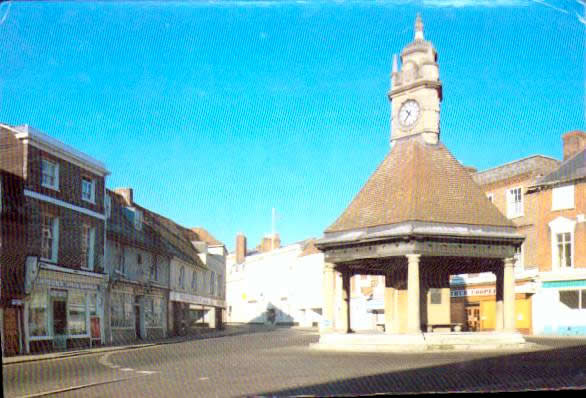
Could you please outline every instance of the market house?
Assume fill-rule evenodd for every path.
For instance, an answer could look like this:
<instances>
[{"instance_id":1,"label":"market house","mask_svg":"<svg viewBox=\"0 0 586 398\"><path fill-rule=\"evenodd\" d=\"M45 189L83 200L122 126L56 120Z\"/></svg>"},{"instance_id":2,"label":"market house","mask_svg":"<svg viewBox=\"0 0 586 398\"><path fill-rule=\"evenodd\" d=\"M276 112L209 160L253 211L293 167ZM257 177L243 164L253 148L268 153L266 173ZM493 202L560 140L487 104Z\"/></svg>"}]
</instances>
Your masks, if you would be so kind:
<instances>
[{"instance_id":1,"label":"market house","mask_svg":"<svg viewBox=\"0 0 586 398\"><path fill-rule=\"evenodd\" d=\"M443 96L436 51L430 41L424 40L422 19L418 16L415 23L415 38L402 50L400 71L396 56L393 61L391 91L387 94L391 104L391 150L347 208L325 232L316 245L325 254L323 320L318 348L351 349L426 349L435 345L456 345L464 342L469 346L492 344L520 345L525 341L515 330L514 307L514 255L524 238L516 233L513 223L502 215L473 181L468 171L454 157L440 140L440 105ZM452 321L450 311L450 275L491 272L496 276L496 334L474 337L472 333L457 332L461 326ZM384 313L385 317L385 334L354 333L350 320L350 278L356 274L385 275Z\"/></svg>"}]
</instances>

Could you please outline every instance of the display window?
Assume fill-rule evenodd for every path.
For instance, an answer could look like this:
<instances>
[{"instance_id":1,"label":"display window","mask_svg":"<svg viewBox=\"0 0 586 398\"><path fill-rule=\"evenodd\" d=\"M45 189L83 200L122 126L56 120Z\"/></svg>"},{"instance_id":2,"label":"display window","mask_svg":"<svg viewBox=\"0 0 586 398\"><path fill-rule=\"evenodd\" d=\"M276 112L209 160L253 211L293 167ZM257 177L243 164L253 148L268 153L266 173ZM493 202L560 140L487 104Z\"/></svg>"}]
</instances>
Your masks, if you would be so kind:
<instances>
[{"instance_id":1,"label":"display window","mask_svg":"<svg viewBox=\"0 0 586 398\"><path fill-rule=\"evenodd\" d=\"M77 291L73 290L69 292L68 299L68 335L87 335L88 331L87 327L88 321L88 316L86 304L86 293L82 291Z\"/></svg>"},{"instance_id":2,"label":"display window","mask_svg":"<svg viewBox=\"0 0 586 398\"><path fill-rule=\"evenodd\" d=\"M111 327L122 328L134 328L133 305L133 298L131 294L114 292L111 296Z\"/></svg>"},{"instance_id":3,"label":"display window","mask_svg":"<svg viewBox=\"0 0 586 398\"><path fill-rule=\"evenodd\" d=\"M33 292L31 301L29 305L28 319L30 336L49 336L48 319L48 294L47 289L38 289Z\"/></svg>"}]
</instances>

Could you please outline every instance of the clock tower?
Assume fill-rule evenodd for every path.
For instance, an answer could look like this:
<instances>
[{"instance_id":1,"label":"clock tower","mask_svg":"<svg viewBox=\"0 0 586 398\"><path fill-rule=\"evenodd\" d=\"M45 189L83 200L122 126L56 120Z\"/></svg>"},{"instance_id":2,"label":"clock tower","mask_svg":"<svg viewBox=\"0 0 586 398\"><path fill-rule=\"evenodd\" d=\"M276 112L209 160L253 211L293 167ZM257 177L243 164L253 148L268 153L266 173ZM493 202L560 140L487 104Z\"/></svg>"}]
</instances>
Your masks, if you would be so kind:
<instances>
[{"instance_id":1,"label":"clock tower","mask_svg":"<svg viewBox=\"0 0 586 398\"><path fill-rule=\"evenodd\" d=\"M423 31L423 24L420 16L418 13L415 24L415 39L405 47L401 53L401 70L398 69L397 56L394 54L391 78L391 86L388 97L391 102L391 146L397 140L420 134L426 143L435 144L439 141L440 125L440 103L442 99L442 84L439 78L439 68L437 62L437 54L431 42L424 40Z\"/></svg>"}]
</instances>

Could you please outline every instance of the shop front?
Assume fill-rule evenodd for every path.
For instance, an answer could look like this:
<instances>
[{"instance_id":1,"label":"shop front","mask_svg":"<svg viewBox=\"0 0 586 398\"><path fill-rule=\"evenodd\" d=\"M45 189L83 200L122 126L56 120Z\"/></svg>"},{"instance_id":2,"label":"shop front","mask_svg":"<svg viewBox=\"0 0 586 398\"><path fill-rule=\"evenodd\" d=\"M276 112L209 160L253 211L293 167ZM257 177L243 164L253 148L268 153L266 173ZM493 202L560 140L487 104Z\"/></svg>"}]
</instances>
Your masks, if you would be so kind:
<instances>
[{"instance_id":1,"label":"shop front","mask_svg":"<svg viewBox=\"0 0 586 398\"><path fill-rule=\"evenodd\" d=\"M149 340L167 337L167 310L166 289L146 287L131 283L117 282L112 288L109 299L110 303L110 319L111 341L115 343L127 343L138 339Z\"/></svg>"},{"instance_id":2,"label":"shop front","mask_svg":"<svg viewBox=\"0 0 586 398\"><path fill-rule=\"evenodd\" d=\"M33 282L31 291L25 302L24 309L25 343L27 352L42 352L80 347L89 347L104 343L104 300L105 282L104 275L90 272L76 271L64 271L53 265L40 263L38 276Z\"/></svg>"},{"instance_id":3,"label":"shop front","mask_svg":"<svg viewBox=\"0 0 586 398\"><path fill-rule=\"evenodd\" d=\"M451 298L451 316L452 322L461 324L463 330L472 332L479 331L493 331L497 329L496 318L496 288L494 284L483 284L485 285L467 286L452 288L450 292ZM533 291L533 285L529 283L518 284L515 288L515 327L520 333L527 334L531 333L531 299Z\"/></svg>"},{"instance_id":4,"label":"shop front","mask_svg":"<svg viewBox=\"0 0 586 398\"><path fill-rule=\"evenodd\" d=\"M223 320L223 312L227 306L225 300L220 300L207 297L192 295L187 293L172 291L169 296L173 311L173 332L178 335L187 334L197 331L198 328L205 327L221 329Z\"/></svg>"}]
</instances>

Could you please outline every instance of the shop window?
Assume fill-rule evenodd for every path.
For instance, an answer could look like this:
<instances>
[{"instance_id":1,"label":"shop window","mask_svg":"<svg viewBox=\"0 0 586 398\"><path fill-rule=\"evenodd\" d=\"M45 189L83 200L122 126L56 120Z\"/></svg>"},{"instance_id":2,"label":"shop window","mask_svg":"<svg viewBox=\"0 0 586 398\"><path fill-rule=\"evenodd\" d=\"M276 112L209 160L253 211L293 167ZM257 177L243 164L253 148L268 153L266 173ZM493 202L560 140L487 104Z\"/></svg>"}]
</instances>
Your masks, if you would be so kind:
<instances>
[{"instance_id":1,"label":"shop window","mask_svg":"<svg viewBox=\"0 0 586 398\"><path fill-rule=\"evenodd\" d=\"M584 290L563 290L559 291L559 296L560 302L570 309L586 309L586 289Z\"/></svg>"},{"instance_id":2,"label":"shop window","mask_svg":"<svg viewBox=\"0 0 586 398\"><path fill-rule=\"evenodd\" d=\"M145 319L147 327L162 327L163 314L162 301L160 297L145 297L144 305L145 311Z\"/></svg>"},{"instance_id":3,"label":"shop window","mask_svg":"<svg viewBox=\"0 0 586 398\"><path fill-rule=\"evenodd\" d=\"M87 320L86 297L85 292L70 290L68 296L68 335L87 335Z\"/></svg>"},{"instance_id":4,"label":"shop window","mask_svg":"<svg viewBox=\"0 0 586 398\"><path fill-rule=\"evenodd\" d=\"M111 298L111 326L121 328L133 328L134 326L132 295L123 293L112 293Z\"/></svg>"},{"instance_id":5,"label":"shop window","mask_svg":"<svg viewBox=\"0 0 586 398\"><path fill-rule=\"evenodd\" d=\"M95 235L95 229L90 226L84 223L82 226L81 253L82 251L82 267L89 270L93 270L94 264L94 257Z\"/></svg>"},{"instance_id":6,"label":"shop window","mask_svg":"<svg viewBox=\"0 0 586 398\"><path fill-rule=\"evenodd\" d=\"M54 262L57 262L58 241L59 233L59 220L58 218L46 213L42 214L42 226L41 257L42 259Z\"/></svg>"},{"instance_id":7,"label":"shop window","mask_svg":"<svg viewBox=\"0 0 586 398\"><path fill-rule=\"evenodd\" d=\"M33 292L31 301L29 307L29 315L28 319L30 336L45 336L49 335L48 330L48 297L46 289L40 289Z\"/></svg>"}]
</instances>

